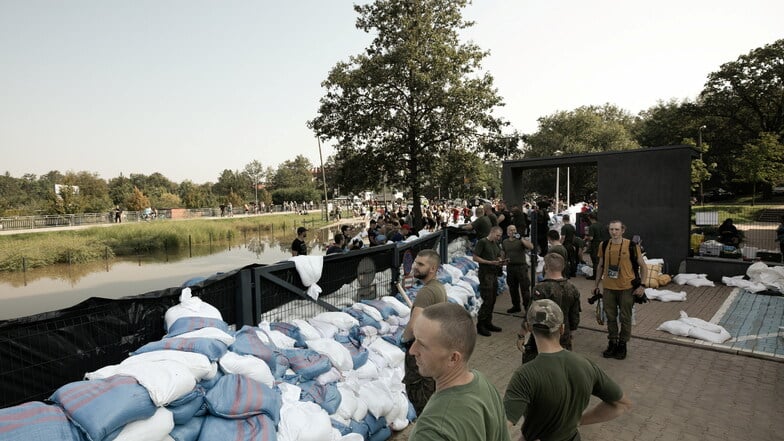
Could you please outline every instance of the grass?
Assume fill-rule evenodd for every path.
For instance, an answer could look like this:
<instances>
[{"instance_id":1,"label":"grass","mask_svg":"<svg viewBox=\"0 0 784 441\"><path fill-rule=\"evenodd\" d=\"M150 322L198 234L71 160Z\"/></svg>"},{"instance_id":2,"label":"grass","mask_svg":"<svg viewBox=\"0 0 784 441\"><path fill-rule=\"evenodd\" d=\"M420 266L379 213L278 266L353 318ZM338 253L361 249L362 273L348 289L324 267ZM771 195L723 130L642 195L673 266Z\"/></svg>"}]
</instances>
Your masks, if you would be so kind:
<instances>
[{"instance_id":1,"label":"grass","mask_svg":"<svg viewBox=\"0 0 784 441\"><path fill-rule=\"evenodd\" d=\"M286 214L215 219L200 219L181 221L163 220L122 224L71 231L54 231L0 236L0 271L20 271L26 268L34 268L63 263L85 263L117 256L129 256L152 253L156 251L186 249L190 243L195 245L213 243L219 244L237 240L245 235L267 233L285 232L293 234L297 226L317 227L326 224L318 212L306 215Z\"/></svg>"}]
</instances>

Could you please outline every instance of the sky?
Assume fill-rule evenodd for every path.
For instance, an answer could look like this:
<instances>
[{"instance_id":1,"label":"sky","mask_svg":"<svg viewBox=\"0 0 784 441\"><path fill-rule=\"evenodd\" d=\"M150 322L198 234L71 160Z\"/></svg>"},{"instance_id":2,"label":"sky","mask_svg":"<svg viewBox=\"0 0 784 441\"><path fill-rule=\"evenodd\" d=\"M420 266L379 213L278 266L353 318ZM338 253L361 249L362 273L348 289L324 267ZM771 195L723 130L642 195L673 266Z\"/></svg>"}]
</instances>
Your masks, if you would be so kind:
<instances>
[{"instance_id":1,"label":"sky","mask_svg":"<svg viewBox=\"0 0 784 441\"><path fill-rule=\"evenodd\" d=\"M19 178L28 172L39 176L53 170L97 173L102 179L158 172L174 181L215 182L224 169L241 170L254 159L271 168L300 154L319 165L319 147L306 122L316 116L324 78L335 64L361 52L371 42L371 36L355 28L354 1L334 0L0 0L0 172ZM482 67L495 78L495 84L506 105L494 111L523 134L537 131L537 118L587 105L614 104L636 115L660 101L696 99L710 73L754 49L784 38L784 4L781 0L713 1L689 0L646 2L611 0L475 0L463 13L476 24L462 35L490 52ZM324 160L335 151L332 144L322 144Z\"/></svg>"}]
</instances>

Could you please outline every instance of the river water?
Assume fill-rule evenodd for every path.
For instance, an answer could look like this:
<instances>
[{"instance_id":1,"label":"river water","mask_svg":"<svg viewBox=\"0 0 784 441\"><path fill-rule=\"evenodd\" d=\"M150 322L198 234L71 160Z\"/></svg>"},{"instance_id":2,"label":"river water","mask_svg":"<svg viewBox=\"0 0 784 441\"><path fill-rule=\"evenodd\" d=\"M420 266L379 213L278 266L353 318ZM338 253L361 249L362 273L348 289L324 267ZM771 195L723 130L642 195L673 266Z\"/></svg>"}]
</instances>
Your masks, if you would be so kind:
<instances>
[{"instance_id":1,"label":"river water","mask_svg":"<svg viewBox=\"0 0 784 441\"><path fill-rule=\"evenodd\" d=\"M272 264L289 258L292 237L288 236L262 238L249 238L247 243L230 246L196 246L191 250L181 250L178 254L149 256L134 258L119 258L86 264L60 265L26 270L28 272L0 273L0 321L69 307L91 297L116 298L141 294L166 288L180 286L186 281L195 277L206 277L221 272L226 272L252 264ZM329 240L338 230L334 227L311 231L309 235L309 255L323 255Z\"/></svg>"}]
</instances>

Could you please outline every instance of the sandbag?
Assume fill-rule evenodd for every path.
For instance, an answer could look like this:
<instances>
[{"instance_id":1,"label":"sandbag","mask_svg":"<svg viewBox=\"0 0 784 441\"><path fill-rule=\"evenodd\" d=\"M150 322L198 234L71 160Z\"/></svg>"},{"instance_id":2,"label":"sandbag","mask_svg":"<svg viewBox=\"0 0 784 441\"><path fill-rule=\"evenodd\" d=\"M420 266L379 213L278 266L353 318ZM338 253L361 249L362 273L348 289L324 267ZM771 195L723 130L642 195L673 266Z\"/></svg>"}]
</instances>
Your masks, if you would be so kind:
<instances>
[{"instance_id":1,"label":"sandbag","mask_svg":"<svg viewBox=\"0 0 784 441\"><path fill-rule=\"evenodd\" d=\"M166 337L174 337L189 332L209 327L218 329L226 333L229 333L229 326L222 320L209 317L180 317L169 328Z\"/></svg>"},{"instance_id":2,"label":"sandbag","mask_svg":"<svg viewBox=\"0 0 784 441\"><path fill-rule=\"evenodd\" d=\"M0 438L5 441L82 441L82 434L78 428L69 421L63 409L55 405L48 405L41 402L30 402L0 410Z\"/></svg>"},{"instance_id":3,"label":"sandbag","mask_svg":"<svg viewBox=\"0 0 784 441\"><path fill-rule=\"evenodd\" d=\"M368 347L368 349L382 356L388 366L393 367L400 365L403 363L406 354L398 347L380 338L372 342Z\"/></svg>"},{"instance_id":4,"label":"sandbag","mask_svg":"<svg viewBox=\"0 0 784 441\"><path fill-rule=\"evenodd\" d=\"M659 288L659 276L661 273L661 264L655 264L647 263L646 265L647 269L646 279L641 282L649 288Z\"/></svg>"},{"instance_id":5,"label":"sandbag","mask_svg":"<svg viewBox=\"0 0 784 441\"><path fill-rule=\"evenodd\" d=\"M665 331L674 335L682 336L686 337L689 336L690 325L679 320L671 320L663 323L657 327L657 330Z\"/></svg>"},{"instance_id":6,"label":"sandbag","mask_svg":"<svg viewBox=\"0 0 784 441\"><path fill-rule=\"evenodd\" d=\"M330 384L322 385L315 381L307 381L299 384L301 391L300 400L314 402L320 406L329 414L334 414L338 409L340 404L341 396L335 384Z\"/></svg>"},{"instance_id":7,"label":"sandbag","mask_svg":"<svg viewBox=\"0 0 784 441\"><path fill-rule=\"evenodd\" d=\"M672 278L669 274L659 274L658 279L659 287L665 286L669 284L671 282Z\"/></svg>"},{"instance_id":8,"label":"sandbag","mask_svg":"<svg viewBox=\"0 0 784 441\"><path fill-rule=\"evenodd\" d=\"M59 388L49 399L61 406L72 422L84 432L91 441L102 441L110 434L130 423L151 417L157 409L146 389L140 385L134 378L126 376L115 376L103 380L81 381L67 384Z\"/></svg>"},{"instance_id":9,"label":"sandbag","mask_svg":"<svg viewBox=\"0 0 784 441\"><path fill-rule=\"evenodd\" d=\"M375 320L380 322L384 320L385 318L379 310L374 307L360 302L361 303L354 303L352 306L353 309L359 310L371 316Z\"/></svg>"},{"instance_id":10,"label":"sandbag","mask_svg":"<svg viewBox=\"0 0 784 441\"><path fill-rule=\"evenodd\" d=\"M176 424L169 435L174 441L197 441L199 438L203 424L206 418L203 416L196 416L182 424Z\"/></svg>"},{"instance_id":11,"label":"sandbag","mask_svg":"<svg viewBox=\"0 0 784 441\"><path fill-rule=\"evenodd\" d=\"M212 327L207 327L180 334L174 338L186 338L190 339L195 338L206 338L218 340L227 346L231 346L234 342L234 336L218 328ZM172 337L164 336L164 340Z\"/></svg>"},{"instance_id":12,"label":"sandbag","mask_svg":"<svg viewBox=\"0 0 784 441\"><path fill-rule=\"evenodd\" d=\"M261 340L256 332L257 328L246 325L235 335L236 339L234 344L231 347L232 352L242 355L252 355L265 361L269 367L271 372L276 379L280 379L289 367L289 362L274 346L265 343Z\"/></svg>"},{"instance_id":13,"label":"sandbag","mask_svg":"<svg viewBox=\"0 0 784 441\"><path fill-rule=\"evenodd\" d=\"M282 349L281 354L287 358L290 368L305 381L314 379L320 375L330 370L333 365L328 356L321 354L315 350L311 349Z\"/></svg>"},{"instance_id":14,"label":"sandbag","mask_svg":"<svg viewBox=\"0 0 784 441\"><path fill-rule=\"evenodd\" d=\"M153 351L168 350L175 350L198 353L205 355L211 362L217 361L226 353L228 349L227 345L217 340L210 338L182 338L176 337L148 343L130 354L135 355Z\"/></svg>"},{"instance_id":15,"label":"sandbag","mask_svg":"<svg viewBox=\"0 0 784 441\"><path fill-rule=\"evenodd\" d=\"M163 361L165 360L178 362L186 366L191 372L197 381L214 376L216 367L205 355L194 352L188 352L173 350L160 350L156 351L147 352L131 356L122 361L119 365L128 365L136 363L144 363L156 361Z\"/></svg>"},{"instance_id":16,"label":"sandbag","mask_svg":"<svg viewBox=\"0 0 784 441\"><path fill-rule=\"evenodd\" d=\"M259 358L252 355L242 355L232 352L227 352L219 361L220 366L224 373L229 374L233 374L244 375L269 387L274 387L274 378L268 364Z\"/></svg>"},{"instance_id":17,"label":"sandbag","mask_svg":"<svg viewBox=\"0 0 784 441\"><path fill-rule=\"evenodd\" d=\"M120 432L114 441L160 441L173 430L174 426L173 416L171 412L165 408L158 408L152 417L146 419L133 422L126 425Z\"/></svg>"},{"instance_id":18,"label":"sandbag","mask_svg":"<svg viewBox=\"0 0 784 441\"><path fill-rule=\"evenodd\" d=\"M387 303L395 309L400 317L408 317L410 314L410 308L402 302L393 296L383 296L380 300Z\"/></svg>"},{"instance_id":19,"label":"sandbag","mask_svg":"<svg viewBox=\"0 0 784 441\"><path fill-rule=\"evenodd\" d=\"M216 308L197 297L192 297L191 288L186 287L182 289L180 297L180 303L168 309L164 316L165 325L167 330L175 323L177 319L184 317L204 317L222 320L222 316Z\"/></svg>"},{"instance_id":20,"label":"sandbag","mask_svg":"<svg viewBox=\"0 0 784 441\"><path fill-rule=\"evenodd\" d=\"M199 441L216 441L221 440L244 441L277 441L276 423L265 414L259 414L240 419L228 419L210 415L205 417L199 437Z\"/></svg>"},{"instance_id":21,"label":"sandbag","mask_svg":"<svg viewBox=\"0 0 784 441\"><path fill-rule=\"evenodd\" d=\"M179 425L185 424L191 419L196 416L200 416L206 414L205 395L205 389L198 384L192 391L180 398L165 407L172 413L174 424Z\"/></svg>"},{"instance_id":22,"label":"sandbag","mask_svg":"<svg viewBox=\"0 0 784 441\"><path fill-rule=\"evenodd\" d=\"M705 275L699 275L702 277L693 278L686 280L686 284L694 287L715 286L714 282L705 278Z\"/></svg>"},{"instance_id":23,"label":"sandbag","mask_svg":"<svg viewBox=\"0 0 784 441\"><path fill-rule=\"evenodd\" d=\"M281 409L281 420L278 426L278 441L328 441L332 439L332 425L328 413L318 405L310 402L299 402L297 403L285 404Z\"/></svg>"},{"instance_id":24,"label":"sandbag","mask_svg":"<svg viewBox=\"0 0 784 441\"><path fill-rule=\"evenodd\" d=\"M306 341L309 340L320 338L322 337L318 330L305 320L300 319L291 320L293 324L299 328L300 334Z\"/></svg>"},{"instance_id":25,"label":"sandbag","mask_svg":"<svg viewBox=\"0 0 784 441\"><path fill-rule=\"evenodd\" d=\"M294 345L295 347L304 348L306 347L305 339L296 325L284 322L274 322L269 324L272 331L277 331L282 333L295 341Z\"/></svg>"},{"instance_id":26,"label":"sandbag","mask_svg":"<svg viewBox=\"0 0 784 441\"><path fill-rule=\"evenodd\" d=\"M312 340L308 342L308 347L323 355L327 356L334 366L341 371L346 371L354 369L354 363L348 348L344 347L341 343L333 339L321 338L323 339Z\"/></svg>"},{"instance_id":27,"label":"sandbag","mask_svg":"<svg viewBox=\"0 0 784 441\"><path fill-rule=\"evenodd\" d=\"M266 414L276 425L280 417L279 412L281 404L281 397L279 392L263 384L241 375L227 374L222 377L212 389L207 392L205 399L210 414L232 419L240 419L260 414Z\"/></svg>"},{"instance_id":28,"label":"sandbag","mask_svg":"<svg viewBox=\"0 0 784 441\"><path fill-rule=\"evenodd\" d=\"M125 365L121 364L117 368L116 375L121 375L133 377L147 390L155 406L165 406L192 391L196 385L196 379L186 365L170 360L154 361L134 363Z\"/></svg>"}]
</instances>

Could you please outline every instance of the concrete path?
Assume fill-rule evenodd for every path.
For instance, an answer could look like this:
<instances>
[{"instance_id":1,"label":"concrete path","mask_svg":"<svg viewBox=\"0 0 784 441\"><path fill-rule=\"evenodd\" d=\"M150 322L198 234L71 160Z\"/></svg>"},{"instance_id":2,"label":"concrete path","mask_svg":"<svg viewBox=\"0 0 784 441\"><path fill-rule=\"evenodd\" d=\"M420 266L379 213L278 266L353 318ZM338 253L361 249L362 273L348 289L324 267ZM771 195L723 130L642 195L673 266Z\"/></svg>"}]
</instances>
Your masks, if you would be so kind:
<instances>
[{"instance_id":1,"label":"concrete path","mask_svg":"<svg viewBox=\"0 0 784 441\"><path fill-rule=\"evenodd\" d=\"M696 288L671 284L666 289L687 292L688 301L665 303L654 301L638 307L627 360L604 359L601 355L607 344L606 329L596 323L593 308L586 302L594 282L578 277L573 281L583 295L583 309L580 328L574 335L574 350L593 360L618 382L635 405L632 412L610 422L581 428L582 440L654 441L685 440L740 440L770 441L784 439L784 414L782 407L784 392L784 358L764 345L740 344L751 340L740 338L738 343L711 346L671 335L655 329L663 321L677 319L682 309L690 316L717 321L737 337L730 328L735 323L784 323L778 298L754 299L757 306L750 308L735 304L738 296L732 297L734 289L724 286ZM503 295L497 302L494 322L503 328L503 332L488 338L480 337L470 364L488 376L503 395L510 377L521 361L521 355L514 346L521 316L503 313L511 306L508 295ZM410 427L395 434L392 440L406 440ZM512 434L514 441L520 437L519 425ZM754 333L754 326L748 325L748 333ZM780 346L783 337L775 336Z\"/></svg>"}]
</instances>

